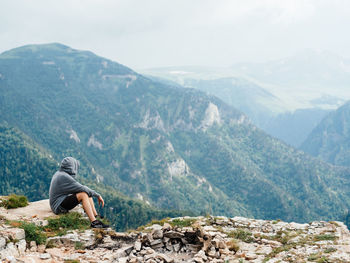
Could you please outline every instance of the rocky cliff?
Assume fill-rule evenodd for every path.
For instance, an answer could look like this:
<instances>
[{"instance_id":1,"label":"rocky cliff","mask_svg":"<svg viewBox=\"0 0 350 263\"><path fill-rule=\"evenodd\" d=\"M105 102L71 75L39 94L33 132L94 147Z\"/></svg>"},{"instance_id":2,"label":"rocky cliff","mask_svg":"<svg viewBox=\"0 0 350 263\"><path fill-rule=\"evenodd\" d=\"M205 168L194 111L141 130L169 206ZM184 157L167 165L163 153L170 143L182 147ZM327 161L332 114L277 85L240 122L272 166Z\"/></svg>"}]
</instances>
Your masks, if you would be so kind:
<instances>
[{"instance_id":1,"label":"rocky cliff","mask_svg":"<svg viewBox=\"0 0 350 263\"><path fill-rule=\"evenodd\" d=\"M45 243L38 245L27 236L26 231L19 227L19 222L29 222L39 226L44 226L48 224L48 218L56 217L50 212L47 199L32 203L27 207L8 210L0 207L0 262L147 262L151 263L160 262L322 262L350 262L350 232L342 222L312 222L307 224L289 223L277 220L273 221L251 219L240 217L229 218L225 217L184 217L161 220L132 231L121 233L116 232L111 229L103 230L99 229L71 230L62 235L48 235ZM75 210L82 214L81 207Z\"/></svg>"}]
</instances>

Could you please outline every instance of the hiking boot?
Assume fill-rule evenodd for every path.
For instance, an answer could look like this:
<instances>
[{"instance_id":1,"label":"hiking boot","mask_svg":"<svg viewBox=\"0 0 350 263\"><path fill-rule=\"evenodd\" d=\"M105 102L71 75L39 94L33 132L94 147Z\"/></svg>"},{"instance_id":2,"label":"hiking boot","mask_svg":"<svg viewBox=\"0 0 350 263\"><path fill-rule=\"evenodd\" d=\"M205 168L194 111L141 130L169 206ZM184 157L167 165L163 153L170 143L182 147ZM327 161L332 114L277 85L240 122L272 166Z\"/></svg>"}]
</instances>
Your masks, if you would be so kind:
<instances>
[{"instance_id":1,"label":"hiking boot","mask_svg":"<svg viewBox=\"0 0 350 263\"><path fill-rule=\"evenodd\" d=\"M96 221L91 222L91 227L94 228L107 228L110 226L105 224L99 220L94 220Z\"/></svg>"}]
</instances>

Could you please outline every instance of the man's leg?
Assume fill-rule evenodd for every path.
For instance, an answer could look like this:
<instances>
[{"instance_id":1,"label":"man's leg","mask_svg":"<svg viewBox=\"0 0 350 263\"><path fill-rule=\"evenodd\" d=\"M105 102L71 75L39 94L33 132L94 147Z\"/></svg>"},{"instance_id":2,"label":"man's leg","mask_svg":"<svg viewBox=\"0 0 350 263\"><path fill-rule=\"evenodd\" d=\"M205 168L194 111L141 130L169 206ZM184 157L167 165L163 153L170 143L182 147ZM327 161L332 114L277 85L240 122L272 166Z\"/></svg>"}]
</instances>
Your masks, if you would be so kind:
<instances>
[{"instance_id":1,"label":"man's leg","mask_svg":"<svg viewBox=\"0 0 350 263\"><path fill-rule=\"evenodd\" d=\"M88 216L91 222L95 221L96 220L95 215L96 210L95 210L94 206L92 206L89 199L90 199L86 192L79 192L81 193L77 193L76 196L79 202L81 202L84 209L84 210Z\"/></svg>"},{"instance_id":2,"label":"man's leg","mask_svg":"<svg viewBox=\"0 0 350 263\"><path fill-rule=\"evenodd\" d=\"M97 215L97 211L96 211L94 203L92 198L90 196L89 201L92 208L93 213L96 218Z\"/></svg>"}]
</instances>

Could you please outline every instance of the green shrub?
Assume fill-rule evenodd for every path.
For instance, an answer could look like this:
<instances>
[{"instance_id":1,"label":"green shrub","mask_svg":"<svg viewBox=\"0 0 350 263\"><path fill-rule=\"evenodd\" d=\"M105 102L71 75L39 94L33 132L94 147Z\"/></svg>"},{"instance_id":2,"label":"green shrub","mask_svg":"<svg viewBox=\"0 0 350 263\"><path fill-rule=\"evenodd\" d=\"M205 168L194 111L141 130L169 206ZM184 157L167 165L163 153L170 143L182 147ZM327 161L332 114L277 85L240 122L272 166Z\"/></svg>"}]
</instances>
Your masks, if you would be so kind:
<instances>
[{"instance_id":1,"label":"green shrub","mask_svg":"<svg viewBox=\"0 0 350 263\"><path fill-rule=\"evenodd\" d=\"M76 212L69 212L69 213L61 215L57 218L49 218L48 220L48 224L46 228L59 234L65 234L67 230L82 229L80 230L86 229L90 227L90 224L89 220L83 218L81 214Z\"/></svg>"},{"instance_id":2,"label":"green shrub","mask_svg":"<svg viewBox=\"0 0 350 263\"><path fill-rule=\"evenodd\" d=\"M34 241L38 244L41 244L45 243L46 239L46 237L44 233L42 228L35 225L36 224L30 223L22 222L20 226L20 227L24 229L25 233L25 238L27 242Z\"/></svg>"},{"instance_id":3,"label":"green shrub","mask_svg":"<svg viewBox=\"0 0 350 263\"><path fill-rule=\"evenodd\" d=\"M329 234L321 234L323 235L318 235L314 237L315 242L316 241L331 240L332 240L332 241L337 239L337 237L333 235Z\"/></svg>"},{"instance_id":4,"label":"green shrub","mask_svg":"<svg viewBox=\"0 0 350 263\"><path fill-rule=\"evenodd\" d=\"M327 248L323 251L326 253L332 253L336 251L337 251L337 249L333 247L329 247L331 248Z\"/></svg>"},{"instance_id":5,"label":"green shrub","mask_svg":"<svg viewBox=\"0 0 350 263\"><path fill-rule=\"evenodd\" d=\"M197 220L195 219L174 219L169 222L170 225L174 227L189 227Z\"/></svg>"},{"instance_id":6,"label":"green shrub","mask_svg":"<svg viewBox=\"0 0 350 263\"><path fill-rule=\"evenodd\" d=\"M237 229L228 233L228 236L234 238L238 239L244 241L242 242L250 243L254 241L254 239L251 232L248 231L240 228Z\"/></svg>"},{"instance_id":7,"label":"green shrub","mask_svg":"<svg viewBox=\"0 0 350 263\"><path fill-rule=\"evenodd\" d=\"M0 206L4 207L7 209L17 208L20 207L24 207L28 205L28 201L27 197L20 195L11 194L11 195L2 199L1 198Z\"/></svg>"}]
</instances>

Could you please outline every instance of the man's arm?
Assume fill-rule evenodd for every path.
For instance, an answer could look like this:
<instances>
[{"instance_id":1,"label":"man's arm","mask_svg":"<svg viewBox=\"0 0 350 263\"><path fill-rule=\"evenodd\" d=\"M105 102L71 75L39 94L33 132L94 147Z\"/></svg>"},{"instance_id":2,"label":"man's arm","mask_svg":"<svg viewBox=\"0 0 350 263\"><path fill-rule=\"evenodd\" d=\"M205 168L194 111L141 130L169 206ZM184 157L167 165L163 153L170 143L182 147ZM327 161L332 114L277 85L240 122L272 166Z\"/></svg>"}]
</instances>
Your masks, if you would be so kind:
<instances>
[{"instance_id":1,"label":"man's arm","mask_svg":"<svg viewBox=\"0 0 350 263\"><path fill-rule=\"evenodd\" d=\"M82 192L86 192L87 193L89 197L95 197L99 198L101 196L98 193L86 186L81 184L75 180L70 175L66 174L59 179L61 179L60 186L62 192L69 194Z\"/></svg>"}]
</instances>

